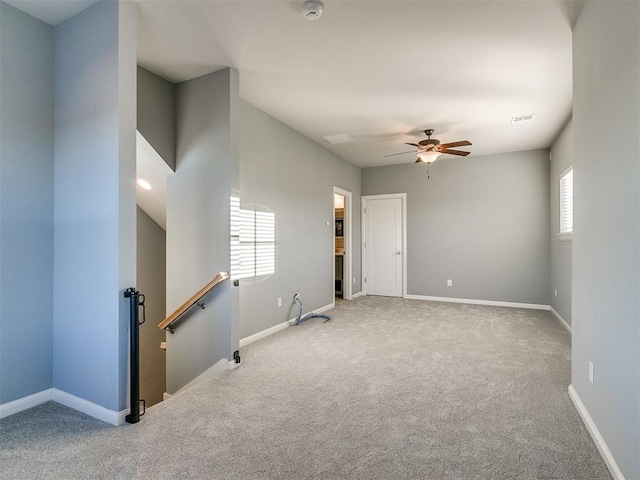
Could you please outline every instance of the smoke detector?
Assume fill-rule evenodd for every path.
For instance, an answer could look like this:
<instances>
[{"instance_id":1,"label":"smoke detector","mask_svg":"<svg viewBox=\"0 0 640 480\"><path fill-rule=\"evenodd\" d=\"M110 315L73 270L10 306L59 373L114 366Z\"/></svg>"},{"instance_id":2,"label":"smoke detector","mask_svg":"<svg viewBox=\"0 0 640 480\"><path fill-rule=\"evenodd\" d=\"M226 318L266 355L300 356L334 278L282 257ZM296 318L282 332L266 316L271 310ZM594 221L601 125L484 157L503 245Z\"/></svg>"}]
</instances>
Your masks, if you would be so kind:
<instances>
[{"instance_id":1,"label":"smoke detector","mask_svg":"<svg viewBox=\"0 0 640 480\"><path fill-rule=\"evenodd\" d=\"M309 20L316 20L322 15L323 11L323 5L320 1L312 0L307 0L303 5L302 10L304 17Z\"/></svg>"}]
</instances>

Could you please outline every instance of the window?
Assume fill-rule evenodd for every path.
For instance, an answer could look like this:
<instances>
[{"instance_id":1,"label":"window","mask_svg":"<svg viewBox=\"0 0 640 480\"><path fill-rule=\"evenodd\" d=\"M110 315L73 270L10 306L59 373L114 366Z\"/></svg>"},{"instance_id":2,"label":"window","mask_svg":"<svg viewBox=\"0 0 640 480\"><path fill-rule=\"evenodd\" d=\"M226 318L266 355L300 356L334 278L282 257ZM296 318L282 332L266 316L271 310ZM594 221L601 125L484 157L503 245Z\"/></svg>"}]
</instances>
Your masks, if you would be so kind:
<instances>
[{"instance_id":1,"label":"window","mask_svg":"<svg viewBox=\"0 0 640 480\"><path fill-rule=\"evenodd\" d=\"M255 277L275 273L275 214L268 212L241 209L239 197L231 197L230 209L231 213L231 241L230 245L231 261L231 279L237 279Z\"/></svg>"},{"instance_id":2,"label":"window","mask_svg":"<svg viewBox=\"0 0 640 480\"><path fill-rule=\"evenodd\" d=\"M563 172L560 178L560 230L559 235L569 238L573 230L573 167L571 166Z\"/></svg>"}]
</instances>

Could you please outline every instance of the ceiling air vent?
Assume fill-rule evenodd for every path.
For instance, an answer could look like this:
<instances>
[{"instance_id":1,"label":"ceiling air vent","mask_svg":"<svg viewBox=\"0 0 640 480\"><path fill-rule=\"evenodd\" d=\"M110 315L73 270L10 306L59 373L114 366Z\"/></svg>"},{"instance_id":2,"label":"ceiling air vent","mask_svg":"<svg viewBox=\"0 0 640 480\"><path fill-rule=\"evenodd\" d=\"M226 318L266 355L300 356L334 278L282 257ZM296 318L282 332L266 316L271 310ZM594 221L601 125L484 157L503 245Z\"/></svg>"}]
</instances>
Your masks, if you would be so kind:
<instances>
[{"instance_id":1,"label":"ceiling air vent","mask_svg":"<svg viewBox=\"0 0 640 480\"><path fill-rule=\"evenodd\" d=\"M330 135L322 137L324 140L331 144L337 144L353 142L354 140L350 135L345 133L346 134L340 134Z\"/></svg>"},{"instance_id":2,"label":"ceiling air vent","mask_svg":"<svg viewBox=\"0 0 640 480\"><path fill-rule=\"evenodd\" d=\"M524 122L531 121L534 119L535 115L528 115L524 116L512 117L511 122L511 124L515 124Z\"/></svg>"}]
</instances>

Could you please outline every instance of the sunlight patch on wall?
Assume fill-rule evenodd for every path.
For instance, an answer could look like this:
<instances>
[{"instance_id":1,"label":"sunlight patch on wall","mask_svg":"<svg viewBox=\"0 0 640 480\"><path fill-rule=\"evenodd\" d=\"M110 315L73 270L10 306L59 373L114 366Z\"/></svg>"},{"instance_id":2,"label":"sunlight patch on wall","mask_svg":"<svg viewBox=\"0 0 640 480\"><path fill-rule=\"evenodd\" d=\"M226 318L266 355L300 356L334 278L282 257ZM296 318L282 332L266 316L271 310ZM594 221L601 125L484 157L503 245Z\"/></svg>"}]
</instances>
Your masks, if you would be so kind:
<instances>
[{"instance_id":1,"label":"sunlight patch on wall","mask_svg":"<svg viewBox=\"0 0 640 480\"><path fill-rule=\"evenodd\" d=\"M231 279L238 279L262 276L275 273L275 214L271 212L249 210L240 208L240 198L231 196L230 206L231 210L231 266Z\"/></svg>"}]
</instances>

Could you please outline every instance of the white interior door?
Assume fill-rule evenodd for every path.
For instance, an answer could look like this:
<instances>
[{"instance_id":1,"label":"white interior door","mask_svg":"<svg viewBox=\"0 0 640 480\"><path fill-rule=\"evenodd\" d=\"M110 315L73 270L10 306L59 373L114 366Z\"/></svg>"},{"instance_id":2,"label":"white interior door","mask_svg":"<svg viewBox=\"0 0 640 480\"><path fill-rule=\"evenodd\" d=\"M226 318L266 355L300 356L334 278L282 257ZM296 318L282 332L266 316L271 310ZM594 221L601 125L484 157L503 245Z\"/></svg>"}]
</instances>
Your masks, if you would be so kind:
<instances>
[{"instance_id":1,"label":"white interior door","mask_svg":"<svg viewBox=\"0 0 640 480\"><path fill-rule=\"evenodd\" d=\"M365 294L370 295L376 295L402 297L403 289L403 229L402 198L383 198L381 199L364 199L364 233L363 246L365 269Z\"/></svg>"}]
</instances>

